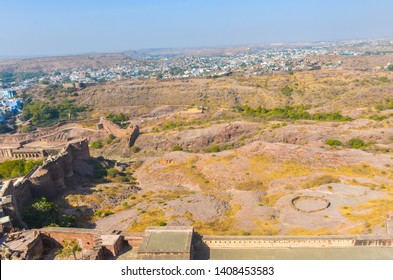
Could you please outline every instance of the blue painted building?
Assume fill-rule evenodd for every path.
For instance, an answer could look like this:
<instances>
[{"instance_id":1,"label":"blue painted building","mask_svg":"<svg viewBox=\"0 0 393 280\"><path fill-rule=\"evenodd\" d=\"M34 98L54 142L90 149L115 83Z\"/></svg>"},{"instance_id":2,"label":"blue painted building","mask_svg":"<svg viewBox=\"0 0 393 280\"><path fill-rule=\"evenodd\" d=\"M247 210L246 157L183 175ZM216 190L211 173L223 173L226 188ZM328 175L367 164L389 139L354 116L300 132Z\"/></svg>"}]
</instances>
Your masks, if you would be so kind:
<instances>
[{"instance_id":1,"label":"blue painted building","mask_svg":"<svg viewBox=\"0 0 393 280\"><path fill-rule=\"evenodd\" d=\"M10 89L3 89L1 92L3 98L5 98L9 99L14 97L14 95L15 91Z\"/></svg>"}]
</instances>

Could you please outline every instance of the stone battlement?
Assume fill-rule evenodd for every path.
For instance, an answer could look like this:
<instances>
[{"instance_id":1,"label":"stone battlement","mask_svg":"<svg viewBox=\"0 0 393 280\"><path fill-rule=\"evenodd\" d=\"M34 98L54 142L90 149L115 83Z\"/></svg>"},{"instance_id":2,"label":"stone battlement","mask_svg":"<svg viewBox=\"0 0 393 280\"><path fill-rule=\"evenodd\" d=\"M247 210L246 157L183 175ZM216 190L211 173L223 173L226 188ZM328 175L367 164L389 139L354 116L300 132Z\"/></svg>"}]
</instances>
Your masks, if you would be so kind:
<instances>
[{"instance_id":1,"label":"stone battlement","mask_svg":"<svg viewBox=\"0 0 393 280\"><path fill-rule=\"evenodd\" d=\"M303 248L326 247L342 247L365 246L386 246L393 247L393 238L389 236L204 236L196 242L195 246L214 248L293 248L298 247Z\"/></svg>"}]
</instances>

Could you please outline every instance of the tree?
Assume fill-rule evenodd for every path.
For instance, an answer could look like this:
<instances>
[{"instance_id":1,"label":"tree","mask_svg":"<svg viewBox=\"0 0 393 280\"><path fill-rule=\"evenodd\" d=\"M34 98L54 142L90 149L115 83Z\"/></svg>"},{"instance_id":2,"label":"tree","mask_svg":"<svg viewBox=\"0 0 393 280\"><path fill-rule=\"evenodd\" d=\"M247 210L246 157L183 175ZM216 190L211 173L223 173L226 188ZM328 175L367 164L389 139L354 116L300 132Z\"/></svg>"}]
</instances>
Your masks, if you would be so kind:
<instances>
[{"instance_id":1,"label":"tree","mask_svg":"<svg viewBox=\"0 0 393 280\"><path fill-rule=\"evenodd\" d=\"M111 168L107 169L107 176L111 178L115 178L119 173L119 171L115 168Z\"/></svg>"},{"instance_id":2,"label":"tree","mask_svg":"<svg viewBox=\"0 0 393 280\"><path fill-rule=\"evenodd\" d=\"M103 145L101 141L93 141L92 143L91 141L90 147L94 149L99 149L103 147Z\"/></svg>"},{"instance_id":3,"label":"tree","mask_svg":"<svg viewBox=\"0 0 393 280\"><path fill-rule=\"evenodd\" d=\"M353 138L348 141L348 146L351 148L355 149L359 149L365 146L365 144L363 140L358 138Z\"/></svg>"},{"instance_id":4,"label":"tree","mask_svg":"<svg viewBox=\"0 0 393 280\"><path fill-rule=\"evenodd\" d=\"M76 259L76 253L82 251L82 249L79 245L77 240L75 239L66 239L61 242L62 248L56 251L56 255L62 258L66 258L72 255L74 258L75 261Z\"/></svg>"},{"instance_id":5,"label":"tree","mask_svg":"<svg viewBox=\"0 0 393 280\"><path fill-rule=\"evenodd\" d=\"M59 209L54 203L49 201L44 197L39 200L34 201L30 207L26 210L23 216L23 219L27 224L30 228L40 228L48 226L75 227L76 223L75 216L71 215L62 214Z\"/></svg>"}]
</instances>

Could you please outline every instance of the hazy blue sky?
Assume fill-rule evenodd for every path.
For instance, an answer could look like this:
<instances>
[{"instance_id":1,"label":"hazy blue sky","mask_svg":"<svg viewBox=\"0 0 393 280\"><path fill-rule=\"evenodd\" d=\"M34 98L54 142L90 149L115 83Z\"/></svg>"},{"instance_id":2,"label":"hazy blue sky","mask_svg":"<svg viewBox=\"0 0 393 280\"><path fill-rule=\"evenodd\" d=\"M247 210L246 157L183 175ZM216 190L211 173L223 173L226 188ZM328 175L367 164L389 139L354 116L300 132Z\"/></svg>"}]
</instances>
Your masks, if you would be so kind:
<instances>
[{"instance_id":1,"label":"hazy blue sky","mask_svg":"<svg viewBox=\"0 0 393 280\"><path fill-rule=\"evenodd\" d=\"M333 40L393 37L393 0L385 0L275 0L131 0L14 0L0 0L0 24L1 30L0 57L9 56L40 55L59 55L92 52L110 52L146 48L219 46L285 42Z\"/></svg>"}]
</instances>

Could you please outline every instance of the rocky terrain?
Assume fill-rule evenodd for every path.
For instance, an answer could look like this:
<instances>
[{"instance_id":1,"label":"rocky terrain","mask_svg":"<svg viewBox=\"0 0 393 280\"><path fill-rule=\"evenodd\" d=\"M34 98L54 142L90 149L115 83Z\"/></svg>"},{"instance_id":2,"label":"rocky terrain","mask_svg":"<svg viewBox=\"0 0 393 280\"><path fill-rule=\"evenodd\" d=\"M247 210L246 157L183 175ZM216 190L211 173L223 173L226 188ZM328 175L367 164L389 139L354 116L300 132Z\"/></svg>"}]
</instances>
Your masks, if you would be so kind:
<instances>
[{"instance_id":1,"label":"rocky terrain","mask_svg":"<svg viewBox=\"0 0 393 280\"><path fill-rule=\"evenodd\" d=\"M57 201L64 211L77 216L80 226L97 228L105 232L119 231L142 232L147 226L182 225L193 225L198 232L204 234L262 235L355 234L380 234L385 232L385 216L393 211L393 73L375 70L378 65L373 60L366 65L360 61L365 57L351 59L353 68L327 69L312 71L251 76L239 74L215 79L204 78L164 81L135 79L90 86L80 90L73 96L75 104L88 106L91 118L123 113L128 120L119 122L114 134L108 129L98 130L94 121L82 121L63 132L64 137L85 136L90 140L91 153L108 172L104 177L85 186L78 186ZM130 134L138 126L140 133L134 142L130 145ZM45 96L37 88L32 97L45 101ZM289 108L301 108L300 114L290 110L287 115L279 114ZM354 70L358 64L365 67L364 71ZM269 110L277 113L268 115Z\"/></svg>"}]
</instances>

